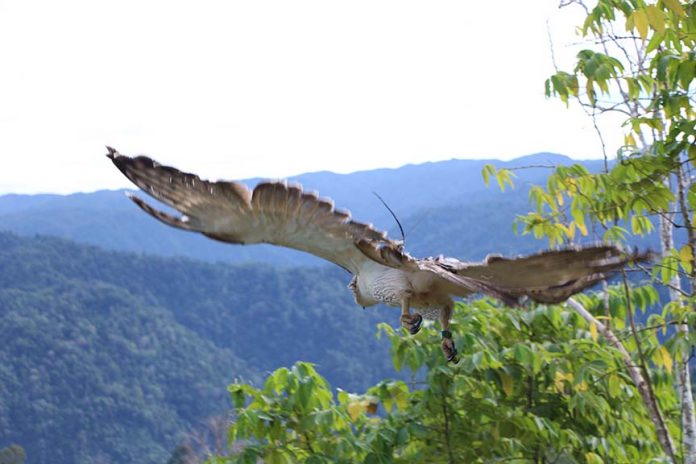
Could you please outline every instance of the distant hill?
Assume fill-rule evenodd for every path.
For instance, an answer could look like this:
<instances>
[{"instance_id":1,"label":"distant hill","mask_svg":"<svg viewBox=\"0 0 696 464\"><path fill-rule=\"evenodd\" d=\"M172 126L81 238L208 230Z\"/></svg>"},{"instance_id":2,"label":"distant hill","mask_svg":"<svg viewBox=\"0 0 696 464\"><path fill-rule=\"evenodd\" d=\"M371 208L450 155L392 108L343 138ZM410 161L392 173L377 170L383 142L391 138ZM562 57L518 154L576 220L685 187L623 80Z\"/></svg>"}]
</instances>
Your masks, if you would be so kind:
<instances>
[{"instance_id":1,"label":"distant hill","mask_svg":"<svg viewBox=\"0 0 696 464\"><path fill-rule=\"evenodd\" d=\"M333 198L337 207L350 209L356 219L390 231L392 236L398 235L394 220L372 192L378 192L397 214L407 232L407 248L413 253L436 254L445 252L466 258L476 258L469 254L471 240L490 240L489 230L498 230L504 224L506 242L516 240L511 231L510 221L516 214L527 210L527 185L544 181L550 170L542 168L516 170L516 190L500 193L497 187L485 188L481 176L481 168L489 161L500 167L516 168L528 166L571 164L575 161L561 155L542 153L506 162L491 160L453 160L405 166L397 169L381 169L342 175L326 172L304 174L290 179L302 184L306 190L316 190L323 196ZM246 262L266 262L284 266L321 264L319 260L303 253L260 245L249 247L230 247L190 233L166 227L144 214L125 198L122 191L101 191L93 193L66 195L0 195L0 229L30 236L37 234L53 235L114 250L144 252L170 256L184 256L211 261ZM582 161L591 170L601 169L603 161ZM530 241L523 239L512 248L533 247ZM491 204L495 204L496 215L488 214ZM254 186L258 179L251 179L247 183Z\"/></svg>"},{"instance_id":2,"label":"distant hill","mask_svg":"<svg viewBox=\"0 0 696 464\"><path fill-rule=\"evenodd\" d=\"M19 443L27 452L28 462L62 464L113 463L163 463L183 433L197 426L204 418L227 411L226 385L238 378L254 381L267 371L302 360L317 363L333 385L358 392L382 378L394 375L387 347L374 338L377 321L390 320L397 324L398 311L382 308L363 310L355 305L346 286L348 275L338 268L306 268L280 271L267 266L211 264L179 258L164 258L106 251L53 238L24 238L0 232L0 444Z\"/></svg>"}]
</instances>

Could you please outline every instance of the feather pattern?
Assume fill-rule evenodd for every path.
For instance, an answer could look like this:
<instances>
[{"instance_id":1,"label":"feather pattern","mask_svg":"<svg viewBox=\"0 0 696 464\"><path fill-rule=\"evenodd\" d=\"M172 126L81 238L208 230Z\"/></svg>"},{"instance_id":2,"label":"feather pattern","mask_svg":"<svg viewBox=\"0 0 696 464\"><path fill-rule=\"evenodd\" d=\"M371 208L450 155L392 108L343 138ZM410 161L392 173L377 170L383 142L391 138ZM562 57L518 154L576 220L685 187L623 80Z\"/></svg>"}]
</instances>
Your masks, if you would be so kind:
<instances>
[{"instance_id":1,"label":"feather pattern","mask_svg":"<svg viewBox=\"0 0 696 464\"><path fill-rule=\"evenodd\" d=\"M434 261L446 268L446 272L456 275L465 279L471 279L490 287L502 299L509 302L522 300L526 297L541 303L558 303L604 279L608 273L622 268L630 261L641 261L649 259L649 253L640 254L636 253L630 254L613 245L600 244L586 247L570 247L559 250L549 250L528 256L509 259L495 255L489 256L481 263L467 263L451 258L439 258Z\"/></svg>"},{"instance_id":2,"label":"feather pattern","mask_svg":"<svg viewBox=\"0 0 696 464\"><path fill-rule=\"evenodd\" d=\"M127 157L110 148L108 155L123 174L152 197L179 211L183 215L176 217L158 210L136 196L131 196L132 200L147 213L171 226L201 233L213 239L236 244L266 243L293 248L313 254L333 262L355 274L370 257L362 252L355 244L359 243L368 248L398 248L400 244L388 238L385 232L375 230L371 225L353 221L349 212L335 209L331 200L318 198L317 194L304 192L300 185L279 181L262 182L252 190L240 183L225 181L211 182L168 166L164 166L145 156Z\"/></svg>"}]
</instances>

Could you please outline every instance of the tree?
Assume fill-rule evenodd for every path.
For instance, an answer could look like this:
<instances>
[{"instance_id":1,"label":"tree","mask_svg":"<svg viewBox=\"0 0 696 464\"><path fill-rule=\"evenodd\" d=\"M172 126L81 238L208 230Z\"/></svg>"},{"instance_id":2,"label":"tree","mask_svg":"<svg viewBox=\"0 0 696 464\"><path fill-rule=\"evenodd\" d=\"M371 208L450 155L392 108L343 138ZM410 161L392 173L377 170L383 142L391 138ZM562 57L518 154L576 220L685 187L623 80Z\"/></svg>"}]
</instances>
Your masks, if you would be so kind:
<instances>
[{"instance_id":1,"label":"tree","mask_svg":"<svg viewBox=\"0 0 696 464\"><path fill-rule=\"evenodd\" d=\"M385 380L360 395L338 390L336 396L311 364L299 363L289 369L281 368L270 375L261 389L241 383L230 386L236 417L229 429L229 438L234 444L232 454L209 459L209 463L295 462L318 463L341 462L457 463L462 462L668 462L640 396L623 367L622 353L604 343L598 331L569 307L540 305L529 309L510 309L485 298L470 304L458 304L454 323L462 356L459 365L445 364L437 348L438 331L430 324L414 337L383 324L379 332L390 340L395 368L411 371L411 381ZM675 412L676 396L667 380L671 366L651 367L654 384L662 409ZM614 311L625 311L627 301L621 289L610 289L610 300ZM658 298L650 286L634 291L644 305ZM582 297L582 303L593 310L603 305L603 294ZM651 348L657 344L654 333L647 331L640 335L642 342Z\"/></svg>"},{"instance_id":2,"label":"tree","mask_svg":"<svg viewBox=\"0 0 696 464\"><path fill-rule=\"evenodd\" d=\"M673 0L599 0L590 6L582 0L570 0L562 2L561 7L573 5L584 9L586 18L579 30L588 47L578 53L575 68L570 71L559 70L546 81L546 95L558 97L567 104L572 101L582 106L598 127L597 119L608 113L619 113L625 116L625 144L617 149L617 160L610 166L605 150L605 173L590 173L581 166L560 167L549 177L546 188L536 187L529 193L537 210L519 219L524 232L547 238L552 245L592 234L605 240L625 241L629 235L646 235L654 232L653 217L659 221L659 240L662 258L652 270L653 278L668 289L669 298L661 313L650 315L648 326L656 328L676 327L655 354L640 344L632 311L627 315L636 342L631 352L624 355L626 366L643 395L646 406L650 411L664 450L674 461L682 451L684 462L696 463L696 424L688 361L695 337L690 330L696 318L694 307L696 231L694 227L694 208L696 204L696 187L691 179L691 171L696 164L696 143L693 81L696 65L694 46L696 42L696 3ZM652 355L674 365L674 387L680 398L680 418L681 451L677 449L654 393L648 366ZM580 304L575 309L603 330L609 342L619 346L610 326L602 324ZM484 175L508 180L511 174L488 167ZM681 241L675 239L675 229L684 230L685 236Z\"/></svg>"}]
</instances>

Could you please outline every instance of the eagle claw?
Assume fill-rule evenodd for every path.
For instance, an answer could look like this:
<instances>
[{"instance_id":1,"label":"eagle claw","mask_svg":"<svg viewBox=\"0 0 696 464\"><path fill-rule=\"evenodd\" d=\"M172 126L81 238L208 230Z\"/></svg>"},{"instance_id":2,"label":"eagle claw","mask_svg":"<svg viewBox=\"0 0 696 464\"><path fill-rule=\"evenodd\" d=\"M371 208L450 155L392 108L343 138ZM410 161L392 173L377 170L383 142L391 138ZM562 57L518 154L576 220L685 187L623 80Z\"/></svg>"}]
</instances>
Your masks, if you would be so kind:
<instances>
[{"instance_id":1,"label":"eagle claw","mask_svg":"<svg viewBox=\"0 0 696 464\"><path fill-rule=\"evenodd\" d=\"M460 361L457 357L458 352L452 339L450 338L443 338L441 344L441 348L448 362L458 363Z\"/></svg>"},{"instance_id":2,"label":"eagle claw","mask_svg":"<svg viewBox=\"0 0 696 464\"><path fill-rule=\"evenodd\" d=\"M419 314L414 314L413 316L407 315L401 315L401 325L412 335L417 334L420 330L422 326L423 321L423 317Z\"/></svg>"}]
</instances>

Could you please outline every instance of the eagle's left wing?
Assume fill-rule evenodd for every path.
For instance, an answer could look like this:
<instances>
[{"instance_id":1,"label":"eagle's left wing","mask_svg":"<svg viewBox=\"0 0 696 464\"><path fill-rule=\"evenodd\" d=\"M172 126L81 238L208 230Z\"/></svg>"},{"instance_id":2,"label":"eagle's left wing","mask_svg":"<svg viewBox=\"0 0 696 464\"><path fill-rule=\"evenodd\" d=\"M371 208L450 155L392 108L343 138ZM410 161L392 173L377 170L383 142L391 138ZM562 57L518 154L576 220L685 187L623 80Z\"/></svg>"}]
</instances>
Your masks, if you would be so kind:
<instances>
[{"instance_id":1,"label":"eagle's left wing","mask_svg":"<svg viewBox=\"0 0 696 464\"><path fill-rule=\"evenodd\" d=\"M383 261L379 256L400 255L401 244L388 238L385 232L376 230L370 225L353 221L349 212L335 209L331 201L303 191L301 186L282 182L263 182L251 190L243 184L229 181L208 181L168 166L164 166L145 156L131 157L122 155L112 148L108 148L111 160L128 178L149 195L177 210L182 215L172 215L156 209L138 197L131 196L132 200L145 211L166 224L182 229L201 233L211 238L230 243L241 244L265 243L288 247L307 252L335 263L355 274L367 260ZM363 253L367 249L374 258Z\"/></svg>"}]
</instances>

